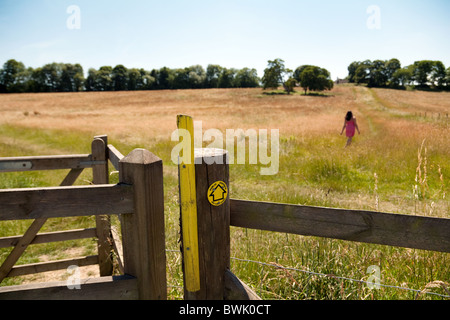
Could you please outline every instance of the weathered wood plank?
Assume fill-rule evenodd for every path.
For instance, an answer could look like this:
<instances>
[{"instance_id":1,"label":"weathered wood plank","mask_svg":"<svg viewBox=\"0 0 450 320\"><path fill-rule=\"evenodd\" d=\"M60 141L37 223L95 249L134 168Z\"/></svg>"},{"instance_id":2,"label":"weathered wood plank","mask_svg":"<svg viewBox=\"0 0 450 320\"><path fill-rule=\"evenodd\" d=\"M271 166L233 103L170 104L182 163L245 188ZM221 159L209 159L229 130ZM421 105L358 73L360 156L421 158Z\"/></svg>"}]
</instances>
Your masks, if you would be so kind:
<instances>
[{"instance_id":1,"label":"weathered wood plank","mask_svg":"<svg viewBox=\"0 0 450 320\"><path fill-rule=\"evenodd\" d=\"M13 220L46 218L76 216L97 215L103 214L107 212L111 214L131 213L134 212L133 199L133 186L122 184L116 185L105 185L83 186L18 189L10 189L0 190L0 220Z\"/></svg>"},{"instance_id":2,"label":"weathered wood plank","mask_svg":"<svg viewBox=\"0 0 450 320\"><path fill-rule=\"evenodd\" d=\"M67 175L61 183L60 186L71 186L81 174L83 172L84 168L77 168L75 169L71 169Z\"/></svg>"},{"instance_id":3,"label":"weathered wood plank","mask_svg":"<svg viewBox=\"0 0 450 320\"><path fill-rule=\"evenodd\" d=\"M229 270L226 270L224 277L224 300L261 300L261 298L248 286Z\"/></svg>"},{"instance_id":4,"label":"weathered wood plank","mask_svg":"<svg viewBox=\"0 0 450 320\"><path fill-rule=\"evenodd\" d=\"M98 215L95 217L96 221L97 235L97 244L99 259L100 276L107 276L112 275L113 269L112 255L111 226L110 217L104 211L105 215ZM108 156L107 145L107 136L96 136L91 144L92 160L99 162L105 162L102 164L97 164L92 166L93 176L93 183L97 185L100 184L109 184L109 179L107 157Z\"/></svg>"},{"instance_id":5,"label":"weathered wood plank","mask_svg":"<svg viewBox=\"0 0 450 320\"><path fill-rule=\"evenodd\" d=\"M9 271L8 277L19 276L57 270L66 269L71 265L75 265L79 267L98 264L98 256L94 255L81 258L73 258L54 261L29 264L14 266L10 272Z\"/></svg>"},{"instance_id":6,"label":"weathered wood plank","mask_svg":"<svg viewBox=\"0 0 450 320\"><path fill-rule=\"evenodd\" d=\"M208 190L210 186L219 181L223 181L228 188L229 184L229 167L227 163L227 151L220 149L214 149L212 153L210 149L195 149L195 175L197 215L199 268L200 274L200 289L195 292L190 292L186 287L184 293L185 299L202 300L221 300L224 298L225 282L224 276L226 272L230 267L230 210L228 193L224 194L226 198L225 202L217 206L211 204L208 199L210 194Z\"/></svg>"},{"instance_id":7,"label":"weathered wood plank","mask_svg":"<svg viewBox=\"0 0 450 320\"><path fill-rule=\"evenodd\" d=\"M4 157L0 158L0 172L32 171L43 170L75 169L86 168L93 166L92 158L90 154L81 154L79 155L66 155L44 156L9 157Z\"/></svg>"},{"instance_id":8,"label":"weathered wood plank","mask_svg":"<svg viewBox=\"0 0 450 320\"><path fill-rule=\"evenodd\" d=\"M35 220L34 220L23 236L19 240L17 244L12 251L8 256L0 267L0 282L2 282L4 278L11 274L11 271L14 265L18 260L22 254L33 240L47 219L45 218L40 218Z\"/></svg>"},{"instance_id":9,"label":"weathered wood plank","mask_svg":"<svg viewBox=\"0 0 450 320\"><path fill-rule=\"evenodd\" d=\"M137 279L129 276L116 276L112 277L107 277L84 279L80 279L80 289L69 289L67 285L67 281L50 282L44 283L4 287L0 287L0 300L134 300L138 298L137 283Z\"/></svg>"},{"instance_id":10,"label":"weathered wood plank","mask_svg":"<svg viewBox=\"0 0 450 320\"><path fill-rule=\"evenodd\" d=\"M108 147L108 157L110 161L113 165L116 170L119 170L119 164L120 160L124 158L124 155L117 150L113 145L109 144Z\"/></svg>"},{"instance_id":11,"label":"weathered wood plank","mask_svg":"<svg viewBox=\"0 0 450 320\"><path fill-rule=\"evenodd\" d=\"M120 161L120 182L132 184L134 188L134 215L125 214L121 215L122 222L123 260L125 273L134 276L138 279L139 299L162 300L167 299L166 267L165 242L165 230L163 176L163 164L161 159L145 149L135 149Z\"/></svg>"},{"instance_id":12,"label":"weathered wood plank","mask_svg":"<svg viewBox=\"0 0 450 320\"><path fill-rule=\"evenodd\" d=\"M345 240L395 246L445 252L450 252L450 219L416 216L357 210L337 209L296 205L238 200L231 199L231 226L297 234L301 235L325 237Z\"/></svg>"},{"instance_id":13,"label":"weathered wood plank","mask_svg":"<svg viewBox=\"0 0 450 320\"><path fill-rule=\"evenodd\" d=\"M177 126L179 131L188 133L188 136L183 137L183 154L179 156L178 172L179 178L179 195L181 222L181 232L182 240L184 280L184 286L186 290L192 293L200 290L200 277L197 220L196 184L195 179L194 150L194 132L193 119L185 115L177 115Z\"/></svg>"},{"instance_id":14,"label":"weathered wood plank","mask_svg":"<svg viewBox=\"0 0 450 320\"><path fill-rule=\"evenodd\" d=\"M83 239L88 238L92 238L96 237L96 228L87 228L85 229L81 229L62 231L43 233L37 234L36 236L30 244L38 244L54 242L62 241ZM4 248L16 246L18 242L23 236L12 236L10 237L6 237L0 238L0 248Z\"/></svg>"},{"instance_id":15,"label":"weathered wood plank","mask_svg":"<svg viewBox=\"0 0 450 320\"><path fill-rule=\"evenodd\" d=\"M124 262L123 253L123 247L122 242L120 238L119 232L115 226L112 226L111 229L112 240L113 244L113 248L117 256L118 266L121 273L124 273L124 269L123 260Z\"/></svg>"}]
</instances>

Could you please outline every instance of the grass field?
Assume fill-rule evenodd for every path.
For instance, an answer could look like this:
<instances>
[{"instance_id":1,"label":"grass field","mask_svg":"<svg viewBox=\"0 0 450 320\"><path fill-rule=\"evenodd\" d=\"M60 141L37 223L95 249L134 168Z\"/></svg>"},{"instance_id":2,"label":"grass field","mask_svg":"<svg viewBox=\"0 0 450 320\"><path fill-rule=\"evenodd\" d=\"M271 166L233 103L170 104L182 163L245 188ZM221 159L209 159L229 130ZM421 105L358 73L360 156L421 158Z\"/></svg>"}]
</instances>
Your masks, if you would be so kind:
<instances>
[{"instance_id":1,"label":"grass field","mask_svg":"<svg viewBox=\"0 0 450 320\"><path fill-rule=\"evenodd\" d=\"M171 150L176 143L169 139L176 126L176 114L188 114L201 121L204 129L280 129L280 165L278 174L273 176L259 176L259 165L230 165L230 193L232 198L379 211L450 218L449 186L450 172L450 93L377 89L338 84L331 92L317 96L263 94L262 89L223 89L125 92L55 93L0 95L0 156L89 153L93 135L107 134L110 141L125 155L136 147L146 148L164 160L164 166L169 297L175 299L182 297L181 259L178 246L179 226L177 168L170 160ZM441 253L243 229L233 227L231 231L231 255L232 271L265 299L438 299L442 297L389 287L373 290L358 282L297 271L302 270L360 280L368 280L367 268L372 265L380 267L382 284L433 292L450 295L445 287L450 281L449 255ZM19 263L37 262L52 258L62 258L70 254L92 254L95 250L95 241L70 241L55 245L33 245ZM1 174L0 188L58 185L66 172L55 171L24 174ZM345 136L339 136L347 110L352 110L357 118L361 132L350 148L344 148ZM93 226L94 218L77 219L52 219L44 225L45 231ZM24 233L29 222L0 222L0 237ZM6 279L1 285L40 280L38 276ZM87 185L92 178L88 171L77 181ZM250 261L278 264L292 269L275 268ZM0 264L10 250L0 249ZM111 182L117 182L117 176L112 174ZM87 276L94 274L95 270L89 270Z\"/></svg>"}]
</instances>

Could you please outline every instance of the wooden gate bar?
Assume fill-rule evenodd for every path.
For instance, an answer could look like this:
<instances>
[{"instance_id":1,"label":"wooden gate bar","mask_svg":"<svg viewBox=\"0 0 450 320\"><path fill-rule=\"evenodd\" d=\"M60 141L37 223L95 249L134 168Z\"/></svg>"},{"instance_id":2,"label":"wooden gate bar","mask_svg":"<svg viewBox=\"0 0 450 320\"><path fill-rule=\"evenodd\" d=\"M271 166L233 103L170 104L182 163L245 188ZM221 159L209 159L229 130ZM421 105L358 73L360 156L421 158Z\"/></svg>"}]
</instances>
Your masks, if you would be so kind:
<instances>
[{"instance_id":1,"label":"wooden gate bar","mask_svg":"<svg viewBox=\"0 0 450 320\"><path fill-rule=\"evenodd\" d=\"M104 214L105 211L111 214L119 214L129 212L133 212L133 185L120 184L122 185L94 185L88 186L54 187L23 189L12 189L0 190L0 220L15 220L44 218L78 216L97 215Z\"/></svg>"},{"instance_id":2,"label":"wooden gate bar","mask_svg":"<svg viewBox=\"0 0 450 320\"><path fill-rule=\"evenodd\" d=\"M96 163L92 161L92 158L90 154L82 154L80 155L69 155L47 156L37 156L15 157L4 157L0 158L0 172L12 172L29 171L52 170L86 168L90 167Z\"/></svg>"},{"instance_id":3,"label":"wooden gate bar","mask_svg":"<svg viewBox=\"0 0 450 320\"><path fill-rule=\"evenodd\" d=\"M231 199L231 225L239 227L290 233L309 236L315 236L361 242L444 252L450 252L450 219L397 214L359 210L340 209L254 201L238 200Z\"/></svg>"},{"instance_id":4,"label":"wooden gate bar","mask_svg":"<svg viewBox=\"0 0 450 320\"><path fill-rule=\"evenodd\" d=\"M85 266L94 265L98 264L98 255L79 258L73 258L57 260L57 261L44 262L29 264L14 266L8 275L9 277L20 276L30 274L52 271L59 270L67 269L70 265L75 265L79 267Z\"/></svg>"},{"instance_id":5,"label":"wooden gate bar","mask_svg":"<svg viewBox=\"0 0 450 320\"><path fill-rule=\"evenodd\" d=\"M138 299L137 285L138 279L127 276L110 276L108 277L81 279L80 282L81 290L69 290L67 287L67 281L62 281L34 284L36 283L14 286L0 287L0 296L2 300L133 300Z\"/></svg>"},{"instance_id":6,"label":"wooden gate bar","mask_svg":"<svg viewBox=\"0 0 450 320\"><path fill-rule=\"evenodd\" d=\"M96 237L96 228L87 228L85 229L80 229L61 231L42 233L37 234L33 241L29 244L38 244L54 242L73 240L92 238ZM0 238L0 248L14 247L18 242L22 236L11 236L9 237L4 237Z\"/></svg>"}]
</instances>

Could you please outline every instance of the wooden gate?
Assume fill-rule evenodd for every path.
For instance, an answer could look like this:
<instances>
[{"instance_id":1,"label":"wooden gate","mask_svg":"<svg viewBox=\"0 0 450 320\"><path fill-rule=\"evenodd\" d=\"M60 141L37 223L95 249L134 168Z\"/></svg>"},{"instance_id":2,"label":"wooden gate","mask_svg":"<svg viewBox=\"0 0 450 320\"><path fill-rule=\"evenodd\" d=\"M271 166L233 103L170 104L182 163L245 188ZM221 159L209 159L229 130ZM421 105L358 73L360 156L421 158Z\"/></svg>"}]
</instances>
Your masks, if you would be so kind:
<instances>
[{"instance_id":1,"label":"wooden gate","mask_svg":"<svg viewBox=\"0 0 450 320\"><path fill-rule=\"evenodd\" d=\"M0 158L0 172L43 170L71 169L59 187L15 189L0 190L0 220L35 219L23 236L0 238L0 247L13 247L12 251L0 267L0 282L6 277L63 269L72 265L81 266L99 264L100 278L84 280L81 284L81 290L70 290L65 282L0 287L0 299L166 299L167 295L166 287L163 180L162 161L147 150L135 149L125 157L111 145L107 145L107 136L96 136L92 143L92 154L83 155L25 157L13 158ZM97 238L97 255L74 259L14 266L29 245L83 238ZM96 228L45 233L38 233L48 218L95 215ZM93 168L93 186L71 186L85 168ZM122 242L111 227L110 214L120 215ZM109 184L108 159L119 172L119 184ZM112 276L113 268L113 256L117 256L119 268L123 271L123 276Z\"/></svg>"}]
</instances>

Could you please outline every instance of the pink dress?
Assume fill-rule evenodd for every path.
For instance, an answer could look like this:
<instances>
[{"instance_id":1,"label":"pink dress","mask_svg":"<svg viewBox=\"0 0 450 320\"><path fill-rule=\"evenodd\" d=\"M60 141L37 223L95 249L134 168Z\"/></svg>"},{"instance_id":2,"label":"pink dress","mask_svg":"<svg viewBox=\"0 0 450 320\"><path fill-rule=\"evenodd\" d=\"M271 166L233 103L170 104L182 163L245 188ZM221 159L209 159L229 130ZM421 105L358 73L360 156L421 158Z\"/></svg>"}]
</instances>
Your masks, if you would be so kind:
<instances>
[{"instance_id":1,"label":"pink dress","mask_svg":"<svg viewBox=\"0 0 450 320\"><path fill-rule=\"evenodd\" d=\"M355 123L354 119L350 119L352 120L346 122L346 136L349 137L349 138L354 136L355 134Z\"/></svg>"}]
</instances>

